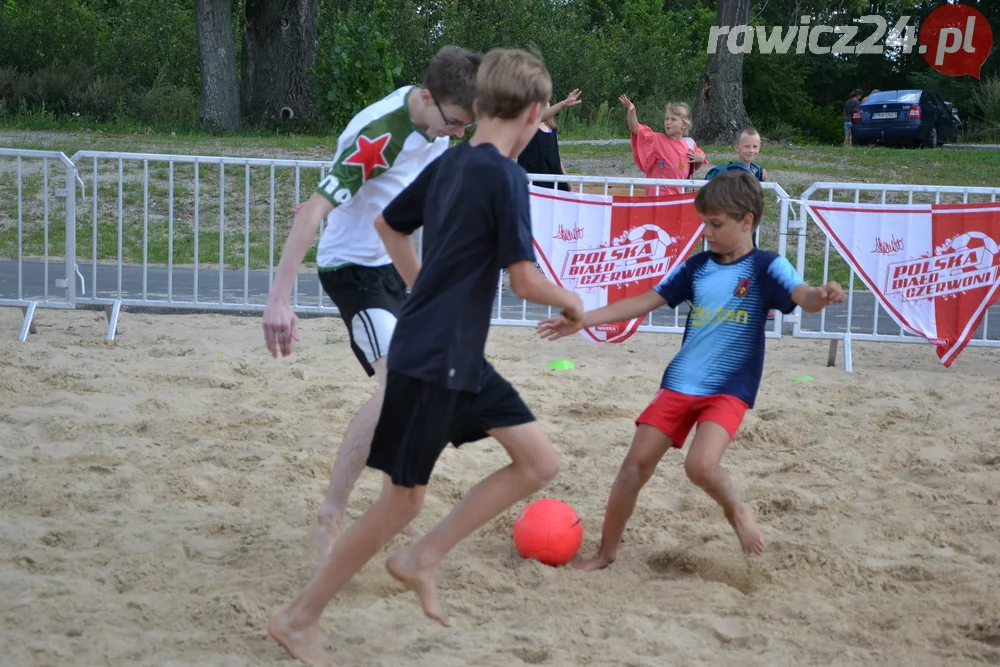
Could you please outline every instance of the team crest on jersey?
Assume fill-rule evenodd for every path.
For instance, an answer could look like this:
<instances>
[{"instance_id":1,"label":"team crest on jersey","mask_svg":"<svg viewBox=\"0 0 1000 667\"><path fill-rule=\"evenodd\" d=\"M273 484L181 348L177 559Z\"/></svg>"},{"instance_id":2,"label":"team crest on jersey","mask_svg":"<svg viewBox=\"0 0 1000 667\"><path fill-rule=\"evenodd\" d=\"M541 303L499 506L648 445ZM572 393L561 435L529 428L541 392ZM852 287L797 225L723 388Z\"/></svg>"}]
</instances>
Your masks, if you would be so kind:
<instances>
[{"instance_id":1,"label":"team crest on jersey","mask_svg":"<svg viewBox=\"0 0 1000 667\"><path fill-rule=\"evenodd\" d=\"M751 284L751 278L743 278L739 280L739 281L737 286L734 291L734 295L738 297L746 297L750 290Z\"/></svg>"}]
</instances>

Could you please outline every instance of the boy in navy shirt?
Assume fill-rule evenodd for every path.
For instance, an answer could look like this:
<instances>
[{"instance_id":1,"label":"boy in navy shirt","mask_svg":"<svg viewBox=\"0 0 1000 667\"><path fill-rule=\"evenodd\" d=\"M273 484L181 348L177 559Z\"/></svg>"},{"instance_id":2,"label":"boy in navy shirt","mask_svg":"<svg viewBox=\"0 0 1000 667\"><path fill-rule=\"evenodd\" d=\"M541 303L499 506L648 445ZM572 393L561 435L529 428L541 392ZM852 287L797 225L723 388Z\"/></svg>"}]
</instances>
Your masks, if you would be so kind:
<instances>
[{"instance_id":1,"label":"boy in navy shirt","mask_svg":"<svg viewBox=\"0 0 1000 667\"><path fill-rule=\"evenodd\" d=\"M743 552L749 556L763 554L763 538L751 509L741 501L720 461L742 421L745 411L753 406L762 375L767 313L772 308L789 314L798 305L808 312L817 312L829 304L844 302L845 294L835 281L813 289L803 282L785 257L753 247L752 235L763 214L763 192L756 178L744 169L722 171L698 192L694 205L704 221L709 250L690 257L651 291L586 313L580 322L569 322L563 317L548 318L538 325L541 336L554 340L593 326L641 317L666 304L673 308L688 300L691 304L681 348L665 370L659 390L637 420L635 437L611 490L598 555L576 566L587 571L605 567L615 560L618 545L642 487L651 477L660 459L671 447L682 448L692 428L698 425L684 465L688 478L719 503L738 538Z\"/></svg>"},{"instance_id":2,"label":"boy in navy shirt","mask_svg":"<svg viewBox=\"0 0 1000 667\"><path fill-rule=\"evenodd\" d=\"M760 136L754 128L749 127L742 130L734 146L740 160L730 162L725 165L720 165L712 168L705 176L705 180L711 180L720 173L733 169L743 169L749 171L761 182L767 180L767 171L761 166L752 160L759 155L761 143ZM754 247L757 247L756 238L754 238ZM774 317L772 312L768 317Z\"/></svg>"},{"instance_id":3,"label":"boy in navy shirt","mask_svg":"<svg viewBox=\"0 0 1000 667\"><path fill-rule=\"evenodd\" d=\"M716 166L707 172L704 180L710 180L724 171L731 169L746 169L762 182L767 180L767 172L762 166L753 161L760 153L761 141L759 134L754 128L749 127L742 130L733 146L740 160L730 162L725 165Z\"/></svg>"},{"instance_id":4,"label":"boy in navy shirt","mask_svg":"<svg viewBox=\"0 0 1000 667\"><path fill-rule=\"evenodd\" d=\"M389 348L386 393L366 464L385 473L382 495L336 543L328 559L299 596L272 616L267 630L293 656L311 665L328 665L317 623L327 603L385 544L419 514L434 463L449 442L456 446L493 436L507 451L512 462L474 486L445 519L419 540L392 554L385 565L394 577L416 592L427 616L450 626L436 590L435 571L447 553L462 539L511 506L539 490L559 472L559 456L516 391L485 359L484 352L499 269L507 267L514 293L528 301L561 309L567 321L578 322L583 310L580 297L547 281L535 266L527 176L513 160L532 137L552 86L543 61L523 51L493 50L484 57L477 75L478 128L471 139L444 152L394 199L374 223L394 264L412 292L399 313L398 323ZM409 235L423 227L423 267Z\"/></svg>"}]
</instances>

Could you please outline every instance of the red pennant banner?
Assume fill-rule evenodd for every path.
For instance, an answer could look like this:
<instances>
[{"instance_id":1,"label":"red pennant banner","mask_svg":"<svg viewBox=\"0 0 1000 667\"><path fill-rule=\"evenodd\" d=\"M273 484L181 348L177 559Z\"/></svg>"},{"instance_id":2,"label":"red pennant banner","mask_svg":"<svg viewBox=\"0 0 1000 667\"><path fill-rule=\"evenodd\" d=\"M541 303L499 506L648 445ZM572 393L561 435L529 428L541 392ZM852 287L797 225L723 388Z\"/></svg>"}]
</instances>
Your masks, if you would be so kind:
<instances>
[{"instance_id":1,"label":"red pennant banner","mask_svg":"<svg viewBox=\"0 0 1000 667\"><path fill-rule=\"evenodd\" d=\"M1000 203L912 205L887 205L823 202L803 202L805 208L895 321L911 333L922 336L937 347L937 355L947 368L967 344L988 310L1000 297Z\"/></svg>"},{"instance_id":2,"label":"red pennant banner","mask_svg":"<svg viewBox=\"0 0 1000 667\"><path fill-rule=\"evenodd\" d=\"M544 273L550 280L580 295L588 311L649 291L689 256L701 236L703 223L694 208L694 193L648 197L627 197L564 192L529 185L534 243ZM613 323L583 330L581 334L595 342L619 343L629 338L641 324L642 318Z\"/></svg>"}]
</instances>

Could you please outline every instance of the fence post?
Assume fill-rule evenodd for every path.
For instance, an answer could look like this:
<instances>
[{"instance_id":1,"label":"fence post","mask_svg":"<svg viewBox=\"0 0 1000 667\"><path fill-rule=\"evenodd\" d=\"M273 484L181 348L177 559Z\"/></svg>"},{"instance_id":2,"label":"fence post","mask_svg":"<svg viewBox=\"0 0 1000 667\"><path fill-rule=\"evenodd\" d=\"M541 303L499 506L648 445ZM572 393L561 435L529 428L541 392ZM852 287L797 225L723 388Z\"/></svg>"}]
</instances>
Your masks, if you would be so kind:
<instances>
[{"instance_id":1,"label":"fence post","mask_svg":"<svg viewBox=\"0 0 1000 667\"><path fill-rule=\"evenodd\" d=\"M77 273L76 254L76 182L77 174L75 165L61 152L58 157L66 172L65 186L56 188L54 197L65 199L66 203L64 227L65 238L64 257L64 278L55 280L57 287L66 289L66 303L71 308L75 308L76 303L76 286L75 282Z\"/></svg>"},{"instance_id":2,"label":"fence post","mask_svg":"<svg viewBox=\"0 0 1000 667\"><path fill-rule=\"evenodd\" d=\"M77 173L76 166L66 156L62 155L63 162L66 167L66 202L65 255L66 301L72 309L76 307L76 276L77 272L76 253L76 187Z\"/></svg>"},{"instance_id":3,"label":"fence post","mask_svg":"<svg viewBox=\"0 0 1000 667\"><path fill-rule=\"evenodd\" d=\"M778 255L783 258L786 258L787 246L788 222L789 200L787 195L782 189L779 195L780 208L779 219L778 244ZM775 333L778 338L782 338L784 324L786 316L779 310L775 310Z\"/></svg>"}]
</instances>

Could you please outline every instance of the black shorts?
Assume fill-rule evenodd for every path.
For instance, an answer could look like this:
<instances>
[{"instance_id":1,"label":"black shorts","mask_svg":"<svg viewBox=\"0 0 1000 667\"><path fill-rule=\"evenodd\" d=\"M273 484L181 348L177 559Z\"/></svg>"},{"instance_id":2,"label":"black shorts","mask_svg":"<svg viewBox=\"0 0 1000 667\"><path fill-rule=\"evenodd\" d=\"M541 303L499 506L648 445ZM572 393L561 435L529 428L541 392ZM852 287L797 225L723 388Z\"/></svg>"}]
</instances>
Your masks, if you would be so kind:
<instances>
[{"instance_id":1,"label":"black shorts","mask_svg":"<svg viewBox=\"0 0 1000 667\"><path fill-rule=\"evenodd\" d=\"M479 393L451 390L437 384L413 378L391 370L388 374L385 395L380 417L375 430L367 463L369 467L385 472L396 486L412 487L427 484L436 461L450 441L455 447L488 437L489 430L534 422L535 418L514 387L489 364Z\"/></svg>"},{"instance_id":2,"label":"black shorts","mask_svg":"<svg viewBox=\"0 0 1000 667\"><path fill-rule=\"evenodd\" d=\"M368 376L374 375L373 363L388 352L398 315L406 297L406 285L392 264L375 267L350 265L334 270L319 270L318 275L324 290L336 306L348 330L352 349Z\"/></svg>"}]
</instances>

